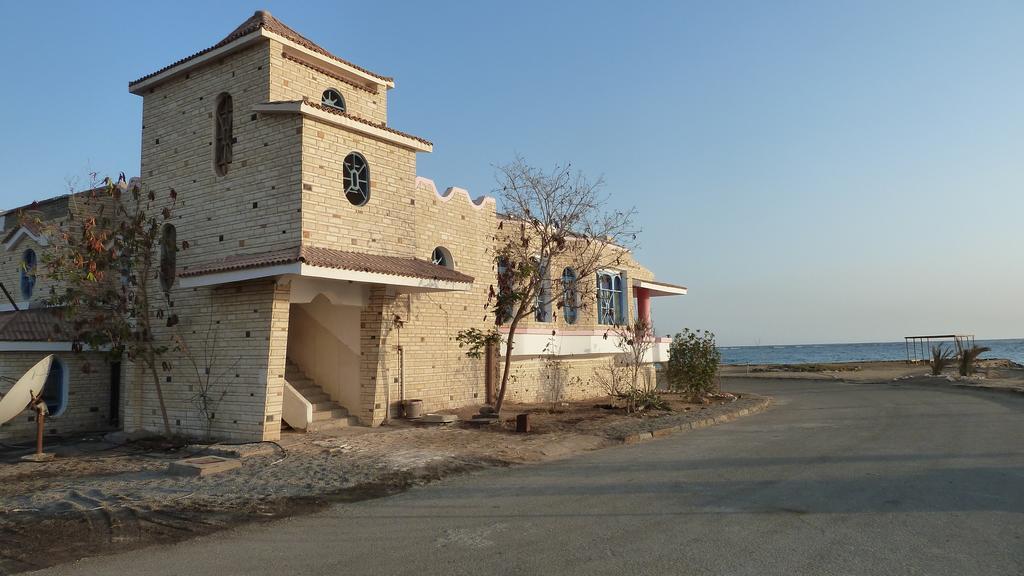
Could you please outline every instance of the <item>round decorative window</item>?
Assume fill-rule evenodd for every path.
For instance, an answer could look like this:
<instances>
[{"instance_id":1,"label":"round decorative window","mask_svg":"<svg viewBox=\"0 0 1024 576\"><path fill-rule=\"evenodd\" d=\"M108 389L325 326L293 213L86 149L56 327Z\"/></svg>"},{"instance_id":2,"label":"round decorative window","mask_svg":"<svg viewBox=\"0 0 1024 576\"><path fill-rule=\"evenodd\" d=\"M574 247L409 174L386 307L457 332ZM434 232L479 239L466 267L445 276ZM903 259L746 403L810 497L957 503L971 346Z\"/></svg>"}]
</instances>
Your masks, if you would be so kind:
<instances>
[{"instance_id":1,"label":"round decorative window","mask_svg":"<svg viewBox=\"0 0 1024 576\"><path fill-rule=\"evenodd\" d=\"M324 91L322 95L322 104L329 107L336 109L344 113L346 109L344 98L338 90L332 88Z\"/></svg>"},{"instance_id":2,"label":"round decorative window","mask_svg":"<svg viewBox=\"0 0 1024 576\"><path fill-rule=\"evenodd\" d=\"M442 266L446 268L452 269L454 264L450 253L446 248L438 246L434 249L431 256L432 262L436 265Z\"/></svg>"},{"instance_id":3,"label":"round decorative window","mask_svg":"<svg viewBox=\"0 0 1024 576\"><path fill-rule=\"evenodd\" d=\"M354 152L345 157L343 166L345 194L350 203L356 206L362 206L368 202L370 193L369 170L365 158L359 154Z\"/></svg>"}]
</instances>

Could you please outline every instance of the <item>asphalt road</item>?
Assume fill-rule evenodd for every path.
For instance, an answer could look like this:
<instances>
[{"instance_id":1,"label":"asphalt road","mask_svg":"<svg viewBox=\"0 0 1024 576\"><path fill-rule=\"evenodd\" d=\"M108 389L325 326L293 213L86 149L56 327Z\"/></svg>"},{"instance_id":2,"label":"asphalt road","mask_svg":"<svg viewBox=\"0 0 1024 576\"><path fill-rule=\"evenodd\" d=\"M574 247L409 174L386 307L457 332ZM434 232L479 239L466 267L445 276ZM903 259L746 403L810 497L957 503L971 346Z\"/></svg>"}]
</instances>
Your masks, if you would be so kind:
<instances>
[{"instance_id":1,"label":"asphalt road","mask_svg":"<svg viewBox=\"0 0 1024 576\"><path fill-rule=\"evenodd\" d=\"M544 465L482 472L378 500L334 507L320 514L224 532L172 546L152 548L53 568L47 574L187 574L191 575L284 574L571 574L887 575L1024 575L1024 398L1006 394L899 386L813 382L743 381L729 388L773 395L777 403L766 412L726 424L639 445L618 447Z\"/></svg>"}]
</instances>

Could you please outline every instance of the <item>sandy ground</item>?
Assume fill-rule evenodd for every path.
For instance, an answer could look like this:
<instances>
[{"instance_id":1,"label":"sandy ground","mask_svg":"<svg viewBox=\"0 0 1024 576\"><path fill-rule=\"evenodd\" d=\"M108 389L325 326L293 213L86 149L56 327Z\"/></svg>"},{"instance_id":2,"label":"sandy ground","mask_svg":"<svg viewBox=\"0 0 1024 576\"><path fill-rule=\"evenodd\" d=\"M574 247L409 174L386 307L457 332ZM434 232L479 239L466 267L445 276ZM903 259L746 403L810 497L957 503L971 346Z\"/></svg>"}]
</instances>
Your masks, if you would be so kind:
<instances>
[{"instance_id":1,"label":"sandy ground","mask_svg":"<svg viewBox=\"0 0 1024 576\"><path fill-rule=\"evenodd\" d=\"M143 443L115 445L96 437L49 447L59 458L43 465L19 461L20 450L0 451L0 574L18 572L94 555L125 550L156 542L173 542L245 522L261 521L317 510L330 503L379 497L456 473L554 459L619 443L628 435L738 411L758 403L762 399L751 396L705 406L690 404L668 394L674 410L636 417L608 407L609 399L563 405L521 405L508 407L506 418L529 411L533 433L514 434L514 422L478 429L465 425L429 426L401 421L375 429L353 427L320 434L286 434L281 442L238 446L193 446L171 450ZM170 461L209 453L242 457L242 469L203 478L172 477L165 472Z\"/></svg>"},{"instance_id":2,"label":"sandy ground","mask_svg":"<svg viewBox=\"0 0 1024 576\"><path fill-rule=\"evenodd\" d=\"M822 364L723 366L720 371L721 378L728 380L750 378L793 379L806 379L813 380L828 379L852 382L873 382L899 380L912 380L918 383L1000 389L1024 392L1024 367L1002 359L980 360L975 375L968 377L959 377L955 366L948 367L941 376L932 376L930 367L926 364L908 364L902 361Z\"/></svg>"}]
</instances>

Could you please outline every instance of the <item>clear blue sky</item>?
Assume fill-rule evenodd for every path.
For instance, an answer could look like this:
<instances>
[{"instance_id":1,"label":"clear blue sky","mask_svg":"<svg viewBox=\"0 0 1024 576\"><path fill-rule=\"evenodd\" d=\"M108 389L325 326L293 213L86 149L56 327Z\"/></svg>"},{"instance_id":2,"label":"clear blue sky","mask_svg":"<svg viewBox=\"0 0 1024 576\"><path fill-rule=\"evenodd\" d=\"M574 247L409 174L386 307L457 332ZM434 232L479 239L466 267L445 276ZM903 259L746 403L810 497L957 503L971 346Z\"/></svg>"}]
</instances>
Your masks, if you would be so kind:
<instances>
[{"instance_id":1,"label":"clear blue sky","mask_svg":"<svg viewBox=\"0 0 1024 576\"><path fill-rule=\"evenodd\" d=\"M89 171L138 173L141 100L126 91L127 82L215 43L258 8L264 8L329 51L398 80L389 102L391 125L435 141L435 153L420 156L419 175L487 194L494 186L492 165L522 154L535 165L570 161L591 175L604 175L615 202L640 208L641 260L663 280L690 286L690 296L655 301L655 322L661 334L689 327L714 329L726 345L894 340L910 333L970 331L982 338L1024 337L1024 6L1023 2L577 2L454 3L436 2L206 2L143 3L139 2L5 2L0 101L4 113L0 166L7 175L0 202L3 208L64 192L67 178L83 178Z\"/></svg>"}]
</instances>

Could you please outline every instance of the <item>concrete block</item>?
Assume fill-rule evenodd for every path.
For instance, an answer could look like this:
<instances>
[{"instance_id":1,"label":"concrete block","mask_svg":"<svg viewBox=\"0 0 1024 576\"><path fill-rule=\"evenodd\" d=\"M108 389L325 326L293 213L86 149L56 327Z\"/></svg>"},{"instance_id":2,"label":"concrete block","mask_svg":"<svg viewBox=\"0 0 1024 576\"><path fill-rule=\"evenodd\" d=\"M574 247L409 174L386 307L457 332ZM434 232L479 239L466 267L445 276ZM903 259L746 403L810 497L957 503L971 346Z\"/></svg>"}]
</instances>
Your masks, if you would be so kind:
<instances>
[{"instance_id":1,"label":"concrete block","mask_svg":"<svg viewBox=\"0 0 1024 576\"><path fill-rule=\"evenodd\" d=\"M202 477L239 468L241 467L241 461L236 459L232 459L215 456L202 456L175 461L169 464L168 469L168 473L172 475L183 476L195 476Z\"/></svg>"},{"instance_id":2,"label":"concrete block","mask_svg":"<svg viewBox=\"0 0 1024 576\"><path fill-rule=\"evenodd\" d=\"M632 444L642 442L653 438L652 432L643 432L641 433L636 433L625 436L623 440L625 444Z\"/></svg>"},{"instance_id":3,"label":"concrete block","mask_svg":"<svg viewBox=\"0 0 1024 576\"><path fill-rule=\"evenodd\" d=\"M421 422L426 423L446 424L455 422L459 419L457 416L450 414L425 414L420 420Z\"/></svg>"}]
</instances>

